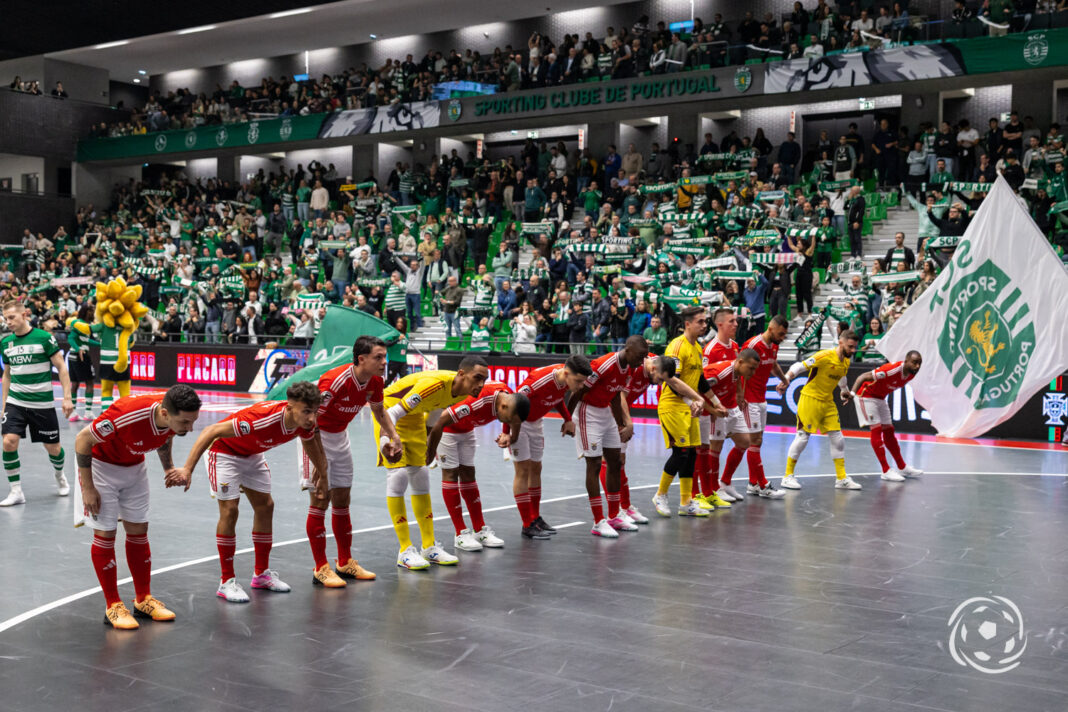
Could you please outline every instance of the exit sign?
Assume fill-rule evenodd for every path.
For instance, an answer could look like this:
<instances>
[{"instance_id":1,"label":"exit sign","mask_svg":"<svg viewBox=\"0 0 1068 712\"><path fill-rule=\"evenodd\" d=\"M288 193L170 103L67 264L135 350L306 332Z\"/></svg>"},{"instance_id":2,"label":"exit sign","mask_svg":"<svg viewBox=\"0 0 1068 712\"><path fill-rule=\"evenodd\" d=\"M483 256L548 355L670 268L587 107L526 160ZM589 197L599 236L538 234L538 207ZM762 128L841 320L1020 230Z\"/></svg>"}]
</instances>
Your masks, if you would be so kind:
<instances>
[{"instance_id":1,"label":"exit sign","mask_svg":"<svg viewBox=\"0 0 1068 712\"><path fill-rule=\"evenodd\" d=\"M858 99L859 109L860 111L874 110L875 106L875 101L870 99L860 98Z\"/></svg>"}]
</instances>

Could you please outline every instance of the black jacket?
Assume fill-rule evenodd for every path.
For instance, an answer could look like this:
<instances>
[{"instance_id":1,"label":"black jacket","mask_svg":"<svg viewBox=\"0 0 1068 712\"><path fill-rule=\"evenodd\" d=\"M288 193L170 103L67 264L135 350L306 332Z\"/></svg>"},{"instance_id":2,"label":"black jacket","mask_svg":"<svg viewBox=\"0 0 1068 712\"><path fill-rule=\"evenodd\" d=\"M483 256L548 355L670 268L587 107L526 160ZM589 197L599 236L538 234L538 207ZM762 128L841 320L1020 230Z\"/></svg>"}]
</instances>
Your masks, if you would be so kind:
<instances>
[{"instance_id":1,"label":"black jacket","mask_svg":"<svg viewBox=\"0 0 1068 712\"><path fill-rule=\"evenodd\" d=\"M907 269L912 270L915 265L915 254L910 248L904 247L905 258L904 259ZM884 264L889 271L894 251L896 248L891 247L887 252L884 260Z\"/></svg>"},{"instance_id":2,"label":"black jacket","mask_svg":"<svg viewBox=\"0 0 1068 712\"><path fill-rule=\"evenodd\" d=\"M866 202L863 196L861 195L856 198L851 200L847 209L847 227L851 227L853 223L857 223L862 224L866 208Z\"/></svg>"}]
</instances>

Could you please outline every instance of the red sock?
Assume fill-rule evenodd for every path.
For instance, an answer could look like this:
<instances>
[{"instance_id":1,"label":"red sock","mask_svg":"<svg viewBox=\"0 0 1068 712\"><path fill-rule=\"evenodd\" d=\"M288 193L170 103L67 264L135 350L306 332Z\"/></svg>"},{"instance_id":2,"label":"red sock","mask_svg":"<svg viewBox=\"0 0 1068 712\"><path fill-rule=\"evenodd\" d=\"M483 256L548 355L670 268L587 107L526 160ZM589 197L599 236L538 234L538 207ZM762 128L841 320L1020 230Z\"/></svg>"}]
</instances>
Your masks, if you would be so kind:
<instances>
[{"instance_id":1,"label":"red sock","mask_svg":"<svg viewBox=\"0 0 1068 712\"><path fill-rule=\"evenodd\" d=\"M600 494L595 497L590 497L589 501L591 509L593 515L594 523L600 522L604 517L602 501Z\"/></svg>"},{"instance_id":2,"label":"red sock","mask_svg":"<svg viewBox=\"0 0 1068 712\"><path fill-rule=\"evenodd\" d=\"M710 483L707 472L709 467L709 451L707 447L698 447L695 465L692 488L692 496L698 496L706 493L705 485Z\"/></svg>"},{"instance_id":3,"label":"red sock","mask_svg":"<svg viewBox=\"0 0 1068 712\"><path fill-rule=\"evenodd\" d=\"M887 426L883 428L886 448L889 450L894 459L898 469L904 469L906 465L901 453L899 444L897 440L893 426Z\"/></svg>"},{"instance_id":4,"label":"red sock","mask_svg":"<svg viewBox=\"0 0 1068 712\"><path fill-rule=\"evenodd\" d=\"M151 564L151 554L147 534L143 535L127 535L125 543L127 561L134 584L136 600L141 601L150 594Z\"/></svg>"},{"instance_id":5,"label":"red sock","mask_svg":"<svg viewBox=\"0 0 1068 712\"><path fill-rule=\"evenodd\" d=\"M727 485L731 485L732 476L744 457L744 451L737 447L733 447L727 456L723 471L722 480L723 484Z\"/></svg>"},{"instance_id":6,"label":"red sock","mask_svg":"<svg viewBox=\"0 0 1068 712\"><path fill-rule=\"evenodd\" d=\"M473 531L477 532L482 530L485 526L480 498L479 489L476 482L468 482L459 484L460 491L459 492L467 506L469 514L471 518Z\"/></svg>"},{"instance_id":7,"label":"red sock","mask_svg":"<svg viewBox=\"0 0 1068 712\"><path fill-rule=\"evenodd\" d=\"M266 533L252 531L252 537L254 548L254 574L258 576L269 569L269 560L273 542L273 533L267 531Z\"/></svg>"},{"instance_id":8,"label":"red sock","mask_svg":"<svg viewBox=\"0 0 1068 712\"><path fill-rule=\"evenodd\" d=\"M306 530L312 552L316 570L328 563L326 551L325 509L312 506L309 506L306 523ZM257 548L257 559L259 554Z\"/></svg>"},{"instance_id":9,"label":"red sock","mask_svg":"<svg viewBox=\"0 0 1068 712\"><path fill-rule=\"evenodd\" d=\"M611 519L619 516L620 505L620 493L617 491L606 491L606 497L608 505L608 518Z\"/></svg>"},{"instance_id":10,"label":"red sock","mask_svg":"<svg viewBox=\"0 0 1068 712\"><path fill-rule=\"evenodd\" d=\"M599 473L599 479L601 486L603 490L607 491L606 481L607 471L607 466L606 462L602 457Z\"/></svg>"},{"instance_id":11,"label":"red sock","mask_svg":"<svg viewBox=\"0 0 1068 712\"><path fill-rule=\"evenodd\" d=\"M631 506L629 484L626 473L625 466L621 466L621 477L620 500L620 507L625 510L628 510Z\"/></svg>"},{"instance_id":12,"label":"red sock","mask_svg":"<svg viewBox=\"0 0 1068 712\"><path fill-rule=\"evenodd\" d=\"M889 465L883 448L884 444L884 439L881 425L872 425L870 433L870 439L872 448L877 458L884 473L889 470Z\"/></svg>"},{"instance_id":13,"label":"red sock","mask_svg":"<svg viewBox=\"0 0 1068 712\"><path fill-rule=\"evenodd\" d=\"M749 480L751 484L756 484L763 488L768 486L763 467L760 448L755 446L750 446L746 451L749 474Z\"/></svg>"},{"instance_id":14,"label":"red sock","mask_svg":"<svg viewBox=\"0 0 1068 712\"><path fill-rule=\"evenodd\" d=\"M540 506L542 491L541 485L528 488L529 499L532 521L540 516Z\"/></svg>"},{"instance_id":15,"label":"red sock","mask_svg":"<svg viewBox=\"0 0 1068 712\"><path fill-rule=\"evenodd\" d=\"M531 515L531 505L529 492L514 494L517 508L521 517L522 527L527 527L535 519Z\"/></svg>"},{"instance_id":16,"label":"red sock","mask_svg":"<svg viewBox=\"0 0 1068 712\"><path fill-rule=\"evenodd\" d=\"M453 482L442 482L442 492L445 505L452 521L457 535L466 528L462 513L462 506L459 483Z\"/></svg>"},{"instance_id":17,"label":"red sock","mask_svg":"<svg viewBox=\"0 0 1068 712\"><path fill-rule=\"evenodd\" d=\"M234 566L234 557L236 549L236 536L229 536L217 535L217 547L219 552L219 556L221 569L221 581L224 582L235 577Z\"/></svg>"},{"instance_id":18,"label":"red sock","mask_svg":"<svg viewBox=\"0 0 1068 712\"><path fill-rule=\"evenodd\" d=\"M114 554L114 548L115 542L114 538L106 538L94 533L91 549L91 559L99 582L105 596L106 608L120 601L117 586L117 565Z\"/></svg>"},{"instance_id":19,"label":"red sock","mask_svg":"<svg viewBox=\"0 0 1068 712\"><path fill-rule=\"evenodd\" d=\"M331 510L332 516L332 530L336 539L338 553L337 562L339 566L344 566L351 558L352 526L348 507L339 508L335 507Z\"/></svg>"},{"instance_id":20,"label":"red sock","mask_svg":"<svg viewBox=\"0 0 1068 712\"><path fill-rule=\"evenodd\" d=\"M706 478L704 482L703 494L708 495L716 491L720 488L719 475L719 466L720 452L714 452L710 450L708 456L708 468L706 471Z\"/></svg>"}]
</instances>

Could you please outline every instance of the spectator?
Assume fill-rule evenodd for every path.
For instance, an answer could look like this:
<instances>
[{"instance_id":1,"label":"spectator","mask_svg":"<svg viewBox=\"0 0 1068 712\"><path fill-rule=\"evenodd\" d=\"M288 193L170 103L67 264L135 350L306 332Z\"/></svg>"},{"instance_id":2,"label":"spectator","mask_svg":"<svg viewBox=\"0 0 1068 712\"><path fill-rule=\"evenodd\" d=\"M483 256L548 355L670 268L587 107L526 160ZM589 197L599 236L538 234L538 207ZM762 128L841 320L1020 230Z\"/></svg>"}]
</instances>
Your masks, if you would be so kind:
<instances>
[{"instance_id":1,"label":"spectator","mask_svg":"<svg viewBox=\"0 0 1068 712\"><path fill-rule=\"evenodd\" d=\"M60 99L64 99L69 97L68 93L64 90L63 85L61 81L57 81L55 88L51 91L51 95Z\"/></svg>"},{"instance_id":2,"label":"spectator","mask_svg":"<svg viewBox=\"0 0 1068 712\"><path fill-rule=\"evenodd\" d=\"M490 333L488 329L489 321L488 317L482 317L479 321L477 326L472 329L470 340L470 352L490 352Z\"/></svg>"},{"instance_id":3,"label":"spectator","mask_svg":"<svg viewBox=\"0 0 1068 712\"><path fill-rule=\"evenodd\" d=\"M587 324L587 316L583 312L581 303L574 302L570 304L571 310L567 321L569 348L571 355L579 355L584 354L588 322Z\"/></svg>"}]
</instances>

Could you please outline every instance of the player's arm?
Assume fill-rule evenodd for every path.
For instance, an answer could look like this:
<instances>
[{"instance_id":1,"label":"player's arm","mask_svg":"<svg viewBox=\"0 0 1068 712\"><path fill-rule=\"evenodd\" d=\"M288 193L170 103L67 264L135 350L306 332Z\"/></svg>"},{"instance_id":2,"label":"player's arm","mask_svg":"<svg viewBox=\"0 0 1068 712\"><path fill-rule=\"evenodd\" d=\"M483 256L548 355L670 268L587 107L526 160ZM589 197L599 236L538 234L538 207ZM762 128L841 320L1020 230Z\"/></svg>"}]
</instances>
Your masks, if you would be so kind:
<instances>
[{"instance_id":1,"label":"player's arm","mask_svg":"<svg viewBox=\"0 0 1068 712\"><path fill-rule=\"evenodd\" d=\"M311 481L320 497L326 497L328 486L327 469L328 465L319 432L317 430L312 438L301 438L301 444L304 453L312 464L313 468Z\"/></svg>"},{"instance_id":2,"label":"player's arm","mask_svg":"<svg viewBox=\"0 0 1068 712\"><path fill-rule=\"evenodd\" d=\"M786 373L782 383L785 387L794 378L801 374L810 370L816 365L817 357L814 355L802 361L797 362L792 365Z\"/></svg>"},{"instance_id":3,"label":"player's arm","mask_svg":"<svg viewBox=\"0 0 1068 712\"><path fill-rule=\"evenodd\" d=\"M610 409L619 429L621 441L625 443L630 440L633 434L633 423L626 403L626 399L623 391L620 391L615 394L610 404Z\"/></svg>"},{"instance_id":4,"label":"player's arm","mask_svg":"<svg viewBox=\"0 0 1068 712\"><path fill-rule=\"evenodd\" d=\"M92 450L95 440L92 434L91 425L85 427L77 434L75 442L75 454L82 494L84 508L88 514L95 515L99 513L100 501L99 493L95 487L92 477ZM8 376L5 371L5 381Z\"/></svg>"},{"instance_id":5,"label":"player's arm","mask_svg":"<svg viewBox=\"0 0 1068 712\"><path fill-rule=\"evenodd\" d=\"M157 449L157 454L166 476L171 474L175 469L173 459L172 447L173 443L173 434L161 447Z\"/></svg>"},{"instance_id":6,"label":"player's arm","mask_svg":"<svg viewBox=\"0 0 1068 712\"><path fill-rule=\"evenodd\" d=\"M849 390L847 378L846 376L842 376L838 383L843 404L847 403L854 397L854 393Z\"/></svg>"},{"instance_id":7,"label":"player's arm","mask_svg":"<svg viewBox=\"0 0 1068 712\"><path fill-rule=\"evenodd\" d=\"M873 382L877 379L874 371L867 371L859 376L855 381L852 389L855 394L858 391L863 383L868 382Z\"/></svg>"},{"instance_id":8,"label":"player's arm","mask_svg":"<svg viewBox=\"0 0 1068 712\"><path fill-rule=\"evenodd\" d=\"M389 457L397 457L402 451L402 444L399 436L396 430L394 422L387 414L382 402L369 404L374 418L379 425L384 436L389 438L389 442L385 447L390 451L385 454Z\"/></svg>"},{"instance_id":9,"label":"player's arm","mask_svg":"<svg viewBox=\"0 0 1068 712\"><path fill-rule=\"evenodd\" d=\"M691 388L675 375L665 381L664 384L691 407L691 415L696 418L704 408L704 400L699 393Z\"/></svg>"},{"instance_id":10,"label":"player's arm","mask_svg":"<svg viewBox=\"0 0 1068 712\"><path fill-rule=\"evenodd\" d=\"M436 456L436 449L444 432L445 427L455 422L452 413L448 410L443 412L429 432L426 453L426 464L429 466Z\"/></svg>"},{"instance_id":11,"label":"player's arm","mask_svg":"<svg viewBox=\"0 0 1068 712\"><path fill-rule=\"evenodd\" d=\"M702 373L698 382L698 386L697 391L704 404L702 408L714 417L725 417L727 413L726 409L718 398L712 391L712 386L707 377Z\"/></svg>"},{"instance_id":12,"label":"player's arm","mask_svg":"<svg viewBox=\"0 0 1068 712\"><path fill-rule=\"evenodd\" d=\"M567 405L566 397L560 399L555 408L556 411L560 414L563 419L561 427L561 436L574 436L575 432L575 425L572 419L572 415ZM513 442L516 440L513 437Z\"/></svg>"},{"instance_id":13,"label":"player's arm","mask_svg":"<svg viewBox=\"0 0 1068 712\"><path fill-rule=\"evenodd\" d=\"M738 378L736 381L736 401L740 409L744 412L748 406L745 397L745 393L746 379Z\"/></svg>"},{"instance_id":14,"label":"player's arm","mask_svg":"<svg viewBox=\"0 0 1068 712\"><path fill-rule=\"evenodd\" d=\"M58 350L50 356L51 363L55 366L58 372L60 382L63 390L62 409L65 417L69 417L74 412L74 405L72 400L71 383L65 360L61 351Z\"/></svg>"},{"instance_id":15,"label":"player's arm","mask_svg":"<svg viewBox=\"0 0 1068 712\"><path fill-rule=\"evenodd\" d=\"M590 389L589 385L584 385L575 393L568 392L563 399L565 410L569 411L573 411L582 400L585 395Z\"/></svg>"},{"instance_id":16,"label":"player's arm","mask_svg":"<svg viewBox=\"0 0 1068 712\"><path fill-rule=\"evenodd\" d=\"M6 413L6 403L8 396L10 384L10 367L8 366L4 368L2 378L0 381L0 413Z\"/></svg>"},{"instance_id":17,"label":"player's arm","mask_svg":"<svg viewBox=\"0 0 1068 712\"><path fill-rule=\"evenodd\" d=\"M192 474L203 455L216 440L238 436L234 424L239 421L230 419L221 421L205 428L194 443L183 467L176 468L165 478L166 486L183 486L187 492L191 484Z\"/></svg>"}]
</instances>

